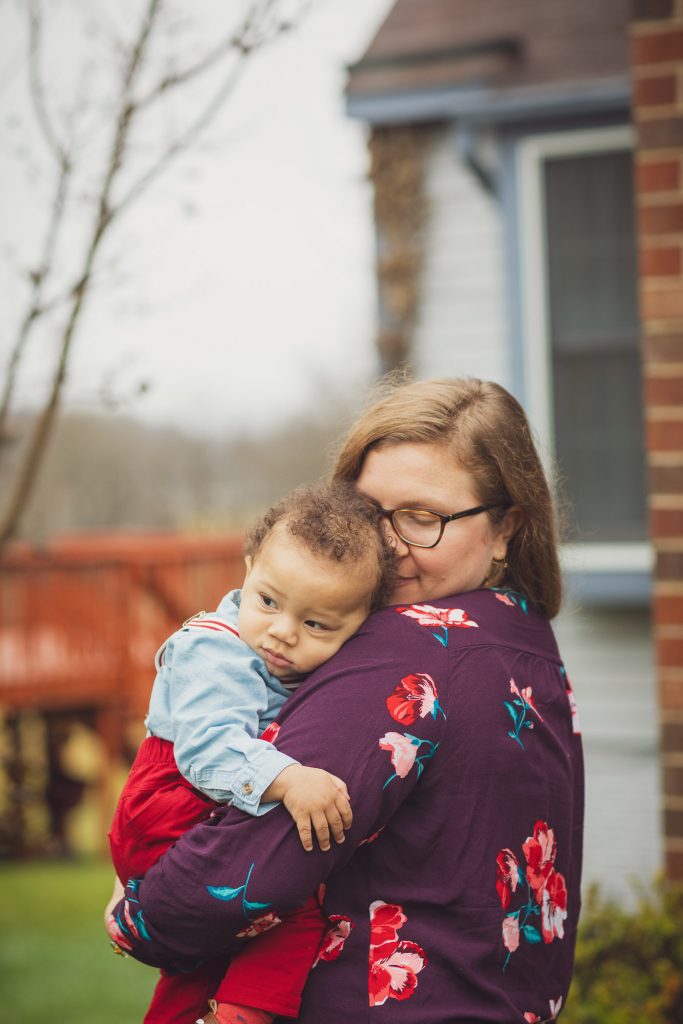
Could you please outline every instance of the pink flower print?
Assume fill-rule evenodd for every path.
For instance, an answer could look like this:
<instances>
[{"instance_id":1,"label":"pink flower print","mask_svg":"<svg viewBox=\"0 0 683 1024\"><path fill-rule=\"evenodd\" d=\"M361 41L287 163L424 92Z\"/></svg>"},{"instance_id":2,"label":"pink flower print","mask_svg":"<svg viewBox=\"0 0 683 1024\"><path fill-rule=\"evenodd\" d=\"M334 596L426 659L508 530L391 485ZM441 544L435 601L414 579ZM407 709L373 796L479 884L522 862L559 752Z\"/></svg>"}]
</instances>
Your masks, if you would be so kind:
<instances>
[{"instance_id":1,"label":"pink flower print","mask_svg":"<svg viewBox=\"0 0 683 1024\"><path fill-rule=\"evenodd\" d=\"M554 871L553 866L556 854L556 844L553 830L544 822L540 820L535 823L533 837L528 837L522 848L527 861L527 867L526 874L531 888L535 894L537 902L541 904L543 890L550 875Z\"/></svg>"},{"instance_id":2,"label":"pink flower print","mask_svg":"<svg viewBox=\"0 0 683 1024\"><path fill-rule=\"evenodd\" d=\"M417 754L418 747L405 735L394 732L388 732L379 741L380 748L391 752L391 761L396 774L400 778L405 778L413 767Z\"/></svg>"},{"instance_id":3,"label":"pink flower print","mask_svg":"<svg viewBox=\"0 0 683 1024\"><path fill-rule=\"evenodd\" d=\"M401 907L375 900L370 907L369 992L369 1006L383 1005L388 999L405 1000L412 996L417 985L417 976L427 964L427 956L415 942L398 940L398 931L408 920Z\"/></svg>"},{"instance_id":4,"label":"pink flower print","mask_svg":"<svg viewBox=\"0 0 683 1024\"><path fill-rule=\"evenodd\" d=\"M534 723L528 715L531 711L541 723L543 719L538 711L533 696L533 692L530 686L519 689L514 679L510 679L510 691L514 698L512 702L508 701L503 702L513 722L513 729L508 732L508 736L516 741L524 751L525 748L520 735L523 729L534 729Z\"/></svg>"},{"instance_id":5,"label":"pink flower print","mask_svg":"<svg viewBox=\"0 0 683 1024\"><path fill-rule=\"evenodd\" d=\"M396 608L397 612L417 620L418 624L431 630L434 637L444 646L448 646L448 631L452 628L478 628L478 623L469 618L468 614L462 609L439 608L424 604L417 604L409 606L400 606ZM439 632L434 632L435 628Z\"/></svg>"},{"instance_id":6,"label":"pink flower print","mask_svg":"<svg viewBox=\"0 0 683 1024\"><path fill-rule=\"evenodd\" d=\"M502 934L504 946L508 950L510 954L516 951L519 945L520 937L519 918L515 915L511 915L504 918L502 925Z\"/></svg>"},{"instance_id":7,"label":"pink flower print","mask_svg":"<svg viewBox=\"0 0 683 1024\"><path fill-rule=\"evenodd\" d=\"M379 741L380 748L390 752L394 773L384 784L383 789L396 778L405 778L409 773L416 762L418 767L418 779L424 767L424 762L434 755L439 745L428 740L422 740L410 734L401 734L394 732L387 732ZM420 747L426 744L429 748L425 753L419 754Z\"/></svg>"},{"instance_id":8,"label":"pink flower print","mask_svg":"<svg viewBox=\"0 0 683 1024\"><path fill-rule=\"evenodd\" d=\"M514 607L514 603L508 594L503 592L499 592L495 594L496 599L507 605L507 606Z\"/></svg>"},{"instance_id":9,"label":"pink flower print","mask_svg":"<svg viewBox=\"0 0 683 1024\"><path fill-rule=\"evenodd\" d=\"M428 674L416 673L405 676L386 700L387 709L396 722L406 725L412 725L419 717L424 718L428 715L435 719L439 711L446 717L439 703L437 689L433 679Z\"/></svg>"},{"instance_id":10,"label":"pink flower print","mask_svg":"<svg viewBox=\"0 0 683 1024\"><path fill-rule=\"evenodd\" d=\"M560 873L552 871L543 890L541 908L542 932L543 938L546 943L552 942L555 937L562 939L564 935L564 921L567 916L567 891L564 877Z\"/></svg>"},{"instance_id":11,"label":"pink flower print","mask_svg":"<svg viewBox=\"0 0 683 1024\"><path fill-rule=\"evenodd\" d=\"M386 826L382 826L375 832L361 841L358 845L360 846L370 844L374 842L379 836L382 832Z\"/></svg>"},{"instance_id":12,"label":"pink flower print","mask_svg":"<svg viewBox=\"0 0 683 1024\"><path fill-rule=\"evenodd\" d=\"M516 891L519 880L519 865L515 855L510 849L506 848L500 850L497 856L497 874L496 887L502 905L505 910L509 905L512 893Z\"/></svg>"},{"instance_id":13,"label":"pink flower print","mask_svg":"<svg viewBox=\"0 0 683 1024\"><path fill-rule=\"evenodd\" d=\"M556 1000L549 999L550 1016L542 1018L538 1015L532 1012L528 1012L524 1014L524 1020L529 1024L549 1024L557 1019L563 1004L563 997L561 996Z\"/></svg>"},{"instance_id":14,"label":"pink flower print","mask_svg":"<svg viewBox=\"0 0 683 1024\"><path fill-rule=\"evenodd\" d=\"M112 942L123 949L128 951L132 951L132 947L126 936L122 930L113 914L111 912L107 918L106 926L107 932Z\"/></svg>"},{"instance_id":15,"label":"pink flower print","mask_svg":"<svg viewBox=\"0 0 683 1024\"><path fill-rule=\"evenodd\" d=\"M267 741L267 742L274 743L280 730L280 724L276 722L271 722L261 734L260 739Z\"/></svg>"},{"instance_id":16,"label":"pink flower print","mask_svg":"<svg viewBox=\"0 0 683 1024\"><path fill-rule=\"evenodd\" d=\"M330 924L323 938L313 965L314 968L321 960L330 962L337 959L342 951L346 940L354 926L350 918L343 915L331 915L329 919Z\"/></svg>"},{"instance_id":17,"label":"pink flower print","mask_svg":"<svg viewBox=\"0 0 683 1024\"><path fill-rule=\"evenodd\" d=\"M257 936L281 923L281 919L273 912L270 912L249 922L246 927L236 934L238 938L252 938Z\"/></svg>"}]
</instances>

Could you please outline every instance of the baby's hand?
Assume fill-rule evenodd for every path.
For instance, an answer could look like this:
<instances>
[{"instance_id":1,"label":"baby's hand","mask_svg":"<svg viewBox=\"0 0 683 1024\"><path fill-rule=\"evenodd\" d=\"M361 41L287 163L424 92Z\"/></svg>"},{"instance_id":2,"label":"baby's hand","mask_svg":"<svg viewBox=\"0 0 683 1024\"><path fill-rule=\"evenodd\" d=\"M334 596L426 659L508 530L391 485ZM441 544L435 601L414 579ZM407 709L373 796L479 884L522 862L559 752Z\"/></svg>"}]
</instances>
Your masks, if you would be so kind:
<instances>
[{"instance_id":1,"label":"baby's hand","mask_svg":"<svg viewBox=\"0 0 683 1024\"><path fill-rule=\"evenodd\" d=\"M345 840L344 831L352 825L352 813L347 788L342 780L321 769L294 764L286 767L266 791L270 799L281 799L294 820L304 849L309 851L313 849L312 833L314 829L322 851L330 850L330 834L338 844Z\"/></svg>"}]
</instances>

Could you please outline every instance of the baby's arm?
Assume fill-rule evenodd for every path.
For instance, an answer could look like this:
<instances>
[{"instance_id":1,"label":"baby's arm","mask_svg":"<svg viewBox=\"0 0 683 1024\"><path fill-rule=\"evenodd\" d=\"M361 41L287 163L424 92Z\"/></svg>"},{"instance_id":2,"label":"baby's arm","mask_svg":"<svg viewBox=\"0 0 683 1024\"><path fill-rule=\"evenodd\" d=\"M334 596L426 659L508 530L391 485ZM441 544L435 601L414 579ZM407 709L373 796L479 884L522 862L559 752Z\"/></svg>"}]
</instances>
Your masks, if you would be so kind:
<instances>
[{"instance_id":1,"label":"baby's arm","mask_svg":"<svg viewBox=\"0 0 683 1024\"><path fill-rule=\"evenodd\" d=\"M267 801L282 801L294 820L304 849L309 851L313 849L312 834L314 829L322 851L330 850L330 833L337 843L345 842L344 831L352 826L352 815L349 795L345 783L340 779L324 770L293 763L284 769L264 792L263 799Z\"/></svg>"},{"instance_id":2,"label":"baby's arm","mask_svg":"<svg viewBox=\"0 0 683 1024\"><path fill-rule=\"evenodd\" d=\"M156 688L166 688L172 725L172 738L177 768L193 786L217 802L230 803L246 812L257 816L269 810L264 797L265 790L284 769L295 762L266 741L258 738L260 721L269 704L269 694L261 662L251 649L232 634L191 627L177 632L166 645L165 662L155 685L150 706L149 727L154 733L154 701Z\"/></svg>"}]
</instances>

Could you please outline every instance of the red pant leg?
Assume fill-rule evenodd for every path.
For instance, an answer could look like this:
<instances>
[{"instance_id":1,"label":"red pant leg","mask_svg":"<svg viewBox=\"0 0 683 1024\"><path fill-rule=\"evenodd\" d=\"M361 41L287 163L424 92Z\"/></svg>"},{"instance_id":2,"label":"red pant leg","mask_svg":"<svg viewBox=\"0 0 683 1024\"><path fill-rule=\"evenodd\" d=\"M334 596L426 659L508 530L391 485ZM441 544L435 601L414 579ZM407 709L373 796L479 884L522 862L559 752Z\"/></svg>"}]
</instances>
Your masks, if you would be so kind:
<instances>
[{"instance_id":1,"label":"red pant leg","mask_svg":"<svg viewBox=\"0 0 683 1024\"><path fill-rule=\"evenodd\" d=\"M129 878L142 876L180 836L198 822L206 819L216 804L193 787L178 771L173 754L173 746L170 742L154 737L149 737L143 741L119 799L109 835L113 863L117 874L124 885Z\"/></svg>"},{"instance_id":2,"label":"red pant leg","mask_svg":"<svg viewBox=\"0 0 683 1024\"><path fill-rule=\"evenodd\" d=\"M192 1024L208 1010L208 1000L213 997L215 991L225 970L225 959L208 961L191 973L168 975L162 971L150 1004L142 1024Z\"/></svg>"},{"instance_id":3,"label":"red pant leg","mask_svg":"<svg viewBox=\"0 0 683 1024\"><path fill-rule=\"evenodd\" d=\"M302 992L318 950L327 923L317 899L311 897L302 908L285 917L280 924L252 939L246 939L244 947L235 953L214 997L217 1001L255 1007L283 1016L296 1017L299 1010Z\"/></svg>"}]
</instances>

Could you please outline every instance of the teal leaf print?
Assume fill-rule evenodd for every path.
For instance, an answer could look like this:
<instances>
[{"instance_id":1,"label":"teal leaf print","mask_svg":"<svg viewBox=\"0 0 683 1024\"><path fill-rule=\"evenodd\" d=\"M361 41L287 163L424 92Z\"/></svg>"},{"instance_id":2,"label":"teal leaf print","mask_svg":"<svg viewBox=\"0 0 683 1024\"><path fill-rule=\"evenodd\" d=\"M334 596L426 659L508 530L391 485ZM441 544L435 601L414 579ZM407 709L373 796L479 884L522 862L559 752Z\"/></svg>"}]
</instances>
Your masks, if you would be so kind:
<instances>
[{"instance_id":1,"label":"teal leaf print","mask_svg":"<svg viewBox=\"0 0 683 1024\"><path fill-rule=\"evenodd\" d=\"M207 886L210 895L217 899L224 901L230 901L238 896L244 889L244 885L237 888L232 888L225 886Z\"/></svg>"},{"instance_id":2,"label":"teal leaf print","mask_svg":"<svg viewBox=\"0 0 683 1024\"><path fill-rule=\"evenodd\" d=\"M246 896L247 889L251 875L255 865L253 862L250 867L244 883L240 887L217 886L207 886L207 890L211 896L217 899L228 902L242 895L242 907L245 918L251 920L250 914L264 910L272 904L253 901L249 901Z\"/></svg>"},{"instance_id":3,"label":"teal leaf print","mask_svg":"<svg viewBox=\"0 0 683 1024\"><path fill-rule=\"evenodd\" d=\"M523 751L525 748L520 736L522 729L534 729L534 723L529 715L532 713L543 723L542 717L536 708L531 687L525 687L520 691L513 678L510 682L510 690L515 699L511 702L507 700L503 702L505 707L513 721L514 730L508 731L507 735L519 744Z\"/></svg>"},{"instance_id":4,"label":"teal leaf print","mask_svg":"<svg viewBox=\"0 0 683 1024\"><path fill-rule=\"evenodd\" d=\"M522 929L524 936L530 944L540 943L542 941L542 937L539 931L531 925L525 924Z\"/></svg>"}]
</instances>

